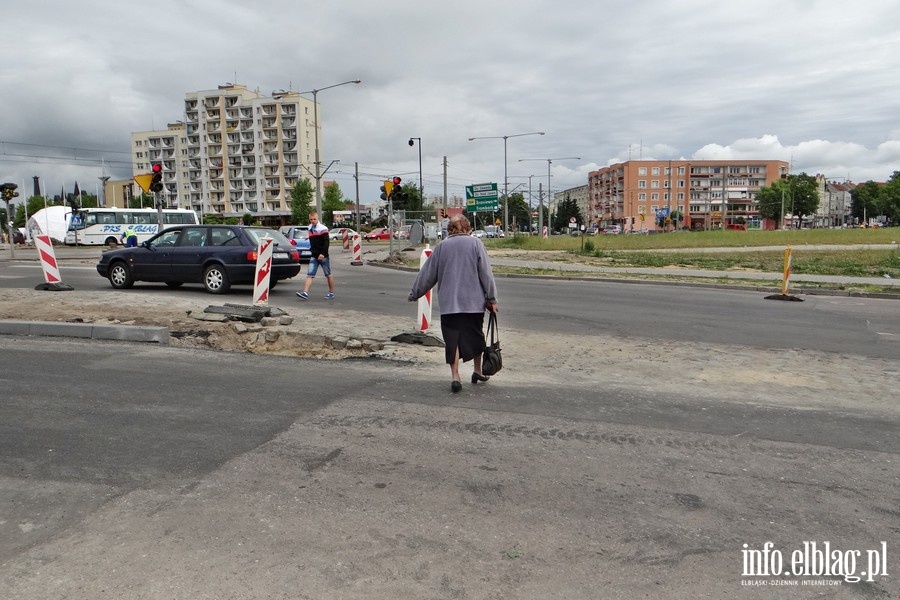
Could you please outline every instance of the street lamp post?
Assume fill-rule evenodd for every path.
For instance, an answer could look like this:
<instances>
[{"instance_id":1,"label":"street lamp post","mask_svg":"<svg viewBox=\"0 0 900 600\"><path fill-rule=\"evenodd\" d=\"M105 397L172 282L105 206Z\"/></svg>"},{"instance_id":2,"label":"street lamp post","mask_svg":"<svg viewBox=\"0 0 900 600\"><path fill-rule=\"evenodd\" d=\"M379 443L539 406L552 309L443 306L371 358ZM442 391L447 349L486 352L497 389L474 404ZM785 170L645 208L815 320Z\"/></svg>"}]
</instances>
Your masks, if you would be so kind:
<instances>
[{"instance_id":1,"label":"street lamp post","mask_svg":"<svg viewBox=\"0 0 900 600\"><path fill-rule=\"evenodd\" d=\"M303 92L301 94L311 93L313 95L314 111L315 141L314 157L315 161L316 197L316 209L317 213L321 213L322 209L321 194L321 179L320 170L321 164L320 159L319 136L319 124L317 112L318 105L317 98L318 92L337 87L349 84L359 84L362 80L356 79L332 85Z\"/></svg>"},{"instance_id":2,"label":"street lamp post","mask_svg":"<svg viewBox=\"0 0 900 600\"><path fill-rule=\"evenodd\" d=\"M424 206L425 199L423 185L422 161L421 138L419 137L410 137L408 142L409 146L414 146L417 140L418 142L419 173L419 191L423 206Z\"/></svg>"},{"instance_id":3,"label":"street lamp post","mask_svg":"<svg viewBox=\"0 0 900 600\"><path fill-rule=\"evenodd\" d=\"M504 231L508 233L509 229L508 214L508 189L507 166L507 139L514 137L519 137L533 135L545 135L545 132L530 132L503 136L495 136L473 137L468 138L468 141L471 141L483 139L504 139Z\"/></svg>"},{"instance_id":4,"label":"street lamp post","mask_svg":"<svg viewBox=\"0 0 900 600\"><path fill-rule=\"evenodd\" d=\"M510 178L519 178L528 179L528 199L528 226L529 232L533 234L533 223L531 220L531 215L533 198L532 187L532 178L536 176L532 174L527 176L510 176ZM514 189L511 191L515 191L515 187Z\"/></svg>"},{"instance_id":5,"label":"street lamp post","mask_svg":"<svg viewBox=\"0 0 900 600\"><path fill-rule=\"evenodd\" d=\"M536 161L534 160L542 161L546 160L548 164L548 186L547 190L548 208L550 203L550 192L551 186L550 182L551 174L551 165L554 160L558 161L561 160L580 160L582 157L560 157L558 158L535 158L521 159L518 161ZM539 197L539 221L538 230L541 237L543 236L543 199Z\"/></svg>"}]
</instances>

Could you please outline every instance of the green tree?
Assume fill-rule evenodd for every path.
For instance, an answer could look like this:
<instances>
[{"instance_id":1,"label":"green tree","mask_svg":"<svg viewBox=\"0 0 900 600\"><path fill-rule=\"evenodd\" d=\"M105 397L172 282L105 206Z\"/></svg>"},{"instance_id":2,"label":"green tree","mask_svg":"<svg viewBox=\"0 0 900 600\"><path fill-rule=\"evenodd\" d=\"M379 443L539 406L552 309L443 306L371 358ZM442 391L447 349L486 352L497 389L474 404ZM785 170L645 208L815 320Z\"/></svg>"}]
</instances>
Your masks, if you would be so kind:
<instances>
[{"instance_id":1,"label":"green tree","mask_svg":"<svg viewBox=\"0 0 900 600\"><path fill-rule=\"evenodd\" d=\"M155 207L155 202L152 195L142 192L141 194L132 196L129 202L129 208L151 208Z\"/></svg>"},{"instance_id":2,"label":"green tree","mask_svg":"<svg viewBox=\"0 0 900 600\"><path fill-rule=\"evenodd\" d=\"M878 196L877 209L880 214L886 216L890 221L894 225L900 224L900 171L894 171L884 186L881 186Z\"/></svg>"},{"instance_id":3,"label":"green tree","mask_svg":"<svg viewBox=\"0 0 900 600\"><path fill-rule=\"evenodd\" d=\"M880 202L880 192L881 186L872 180L865 183L857 186L851 190L851 199L852 205L851 210L852 216L856 217L861 224L878 213L877 208Z\"/></svg>"},{"instance_id":4,"label":"green tree","mask_svg":"<svg viewBox=\"0 0 900 600\"><path fill-rule=\"evenodd\" d=\"M393 202L393 208L395 211L404 210L409 213L414 212L419 212L423 211L423 201L421 193L415 183L404 183L402 186L402 192L399 196L395 196Z\"/></svg>"},{"instance_id":5,"label":"green tree","mask_svg":"<svg viewBox=\"0 0 900 600\"><path fill-rule=\"evenodd\" d=\"M773 219L780 223L782 219L782 198L784 213L799 217L797 222L799 227L803 217L813 215L818 208L819 204L818 184L815 177L802 173L798 175L790 175L784 180L775 181L771 187L762 186L757 192L756 197L757 209L760 215L765 218Z\"/></svg>"},{"instance_id":6,"label":"green tree","mask_svg":"<svg viewBox=\"0 0 900 600\"><path fill-rule=\"evenodd\" d=\"M571 217L575 217L577 223L582 224L584 220L576 201L571 198L567 193L564 199L557 207L557 210L554 216L552 224L553 229L561 231L567 231L569 222Z\"/></svg>"},{"instance_id":7,"label":"green tree","mask_svg":"<svg viewBox=\"0 0 900 600\"><path fill-rule=\"evenodd\" d=\"M315 191L313 186L309 179L300 179L295 185L291 191L291 201L292 225L309 223L309 214L311 211L311 204Z\"/></svg>"},{"instance_id":8,"label":"green tree","mask_svg":"<svg viewBox=\"0 0 900 600\"><path fill-rule=\"evenodd\" d=\"M782 209L783 205L786 213L790 208L790 193L789 186L786 180L775 180L771 186L764 186L760 187L756 194L756 205L760 216L764 218L773 220L781 226L783 214Z\"/></svg>"},{"instance_id":9,"label":"green tree","mask_svg":"<svg viewBox=\"0 0 900 600\"><path fill-rule=\"evenodd\" d=\"M518 191L510 195L508 205L508 212L510 228L518 228L518 230L522 230L529 228L531 222L530 211L523 194Z\"/></svg>"},{"instance_id":10,"label":"green tree","mask_svg":"<svg viewBox=\"0 0 900 600\"><path fill-rule=\"evenodd\" d=\"M797 227L799 228L803 218L814 214L818 208L820 200L818 192L818 184L815 177L807 175L805 172L798 175L789 175L787 180L790 191L790 207L789 212L793 215L799 217L797 221Z\"/></svg>"},{"instance_id":11,"label":"green tree","mask_svg":"<svg viewBox=\"0 0 900 600\"><path fill-rule=\"evenodd\" d=\"M322 210L323 214L319 215L321 224L322 223L329 227L334 223L333 214L335 210L345 210L346 203L339 185L335 182L326 187L322 203Z\"/></svg>"}]
</instances>

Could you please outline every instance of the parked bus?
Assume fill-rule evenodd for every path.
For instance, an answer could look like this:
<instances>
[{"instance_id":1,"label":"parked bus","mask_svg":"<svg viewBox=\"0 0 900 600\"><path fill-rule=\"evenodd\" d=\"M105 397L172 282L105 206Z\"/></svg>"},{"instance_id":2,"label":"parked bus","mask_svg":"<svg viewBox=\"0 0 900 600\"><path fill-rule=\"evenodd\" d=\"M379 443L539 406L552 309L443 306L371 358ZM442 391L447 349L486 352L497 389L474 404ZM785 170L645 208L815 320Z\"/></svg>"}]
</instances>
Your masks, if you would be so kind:
<instances>
[{"instance_id":1,"label":"parked bus","mask_svg":"<svg viewBox=\"0 0 900 600\"><path fill-rule=\"evenodd\" d=\"M84 208L75 211L70 217L65 239L65 245L98 245L117 246L121 241L122 234L129 225L137 234L139 244L158 232L158 209ZM163 230L166 225L187 224L198 224L198 219L195 211L188 209L163 209Z\"/></svg>"}]
</instances>

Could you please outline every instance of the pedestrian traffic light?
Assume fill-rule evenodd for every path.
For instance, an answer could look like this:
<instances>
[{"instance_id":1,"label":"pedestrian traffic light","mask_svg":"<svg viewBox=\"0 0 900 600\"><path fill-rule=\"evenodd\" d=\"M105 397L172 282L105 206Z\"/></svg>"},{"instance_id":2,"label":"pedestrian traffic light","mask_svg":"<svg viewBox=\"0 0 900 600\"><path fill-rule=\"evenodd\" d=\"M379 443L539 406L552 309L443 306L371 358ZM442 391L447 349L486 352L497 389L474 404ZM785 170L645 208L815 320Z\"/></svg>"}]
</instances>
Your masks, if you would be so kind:
<instances>
[{"instance_id":1,"label":"pedestrian traffic light","mask_svg":"<svg viewBox=\"0 0 900 600\"><path fill-rule=\"evenodd\" d=\"M16 190L18 186L13 183L4 183L0 186L0 190L2 190L2 195L3 199L7 202L11 201L14 198L19 196L19 194Z\"/></svg>"},{"instance_id":2,"label":"pedestrian traffic light","mask_svg":"<svg viewBox=\"0 0 900 600\"><path fill-rule=\"evenodd\" d=\"M391 195L392 191L393 185L392 181L384 180L382 185L380 189L381 193L380 197L382 201L387 201Z\"/></svg>"},{"instance_id":3,"label":"pedestrian traffic light","mask_svg":"<svg viewBox=\"0 0 900 600\"><path fill-rule=\"evenodd\" d=\"M151 182L149 187L151 192L160 192L163 190L162 177L162 165L158 163L152 165L152 177Z\"/></svg>"},{"instance_id":4,"label":"pedestrian traffic light","mask_svg":"<svg viewBox=\"0 0 900 600\"><path fill-rule=\"evenodd\" d=\"M439 219L443 220L445 217L445 210L441 208L442 209L438 209L438 213Z\"/></svg>"}]
</instances>

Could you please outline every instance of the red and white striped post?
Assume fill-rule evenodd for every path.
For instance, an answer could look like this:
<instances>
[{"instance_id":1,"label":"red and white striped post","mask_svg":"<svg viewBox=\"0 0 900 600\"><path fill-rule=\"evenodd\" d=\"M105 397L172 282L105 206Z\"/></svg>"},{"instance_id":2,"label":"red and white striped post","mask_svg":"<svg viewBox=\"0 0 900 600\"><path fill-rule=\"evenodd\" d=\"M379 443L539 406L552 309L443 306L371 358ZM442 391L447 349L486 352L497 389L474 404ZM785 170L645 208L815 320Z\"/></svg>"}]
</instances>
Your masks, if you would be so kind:
<instances>
[{"instance_id":1,"label":"red and white striped post","mask_svg":"<svg viewBox=\"0 0 900 600\"><path fill-rule=\"evenodd\" d=\"M48 284L57 284L61 283L61 277L55 255L51 240L49 235L37 235L35 238L35 244L38 251L45 281Z\"/></svg>"},{"instance_id":2,"label":"red and white striped post","mask_svg":"<svg viewBox=\"0 0 900 600\"><path fill-rule=\"evenodd\" d=\"M426 333L429 328L432 318L432 289L430 289L417 301L417 326L420 332ZM427 243L420 256L420 270L423 268L433 251Z\"/></svg>"},{"instance_id":3,"label":"red and white striped post","mask_svg":"<svg viewBox=\"0 0 900 600\"><path fill-rule=\"evenodd\" d=\"M787 245L784 254L784 261L783 278L781 290L782 295L787 295L789 288L789 280L791 272L792 256L792 250L790 245Z\"/></svg>"},{"instance_id":4,"label":"red and white striped post","mask_svg":"<svg viewBox=\"0 0 900 600\"><path fill-rule=\"evenodd\" d=\"M55 255L51 239L49 235L44 234L34 236L35 246L38 251L44 277L45 283L37 285L34 289L52 291L67 291L75 289L68 285L62 282L58 264Z\"/></svg>"},{"instance_id":5,"label":"red and white striped post","mask_svg":"<svg viewBox=\"0 0 900 600\"><path fill-rule=\"evenodd\" d=\"M350 248L350 237L348 229L344 228L342 236L342 245L343 251L348 251Z\"/></svg>"},{"instance_id":6,"label":"red and white striped post","mask_svg":"<svg viewBox=\"0 0 900 600\"><path fill-rule=\"evenodd\" d=\"M273 248L273 239L267 237L260 240L258 249L255 273L254 298L254 305L268 305L269 289Z\"/></svg>"},{"instance_id":7,"label":"red and white striped post","mask_svg":"<svg viewBox=\"0 0 900 600\"><path fill-rule=\"evenodd\" d=\"M357 232L353 237L353 259L351 265L357 266L361 266L363 264L361 260L361 237Z\"/></svg>"}]
</instances>

